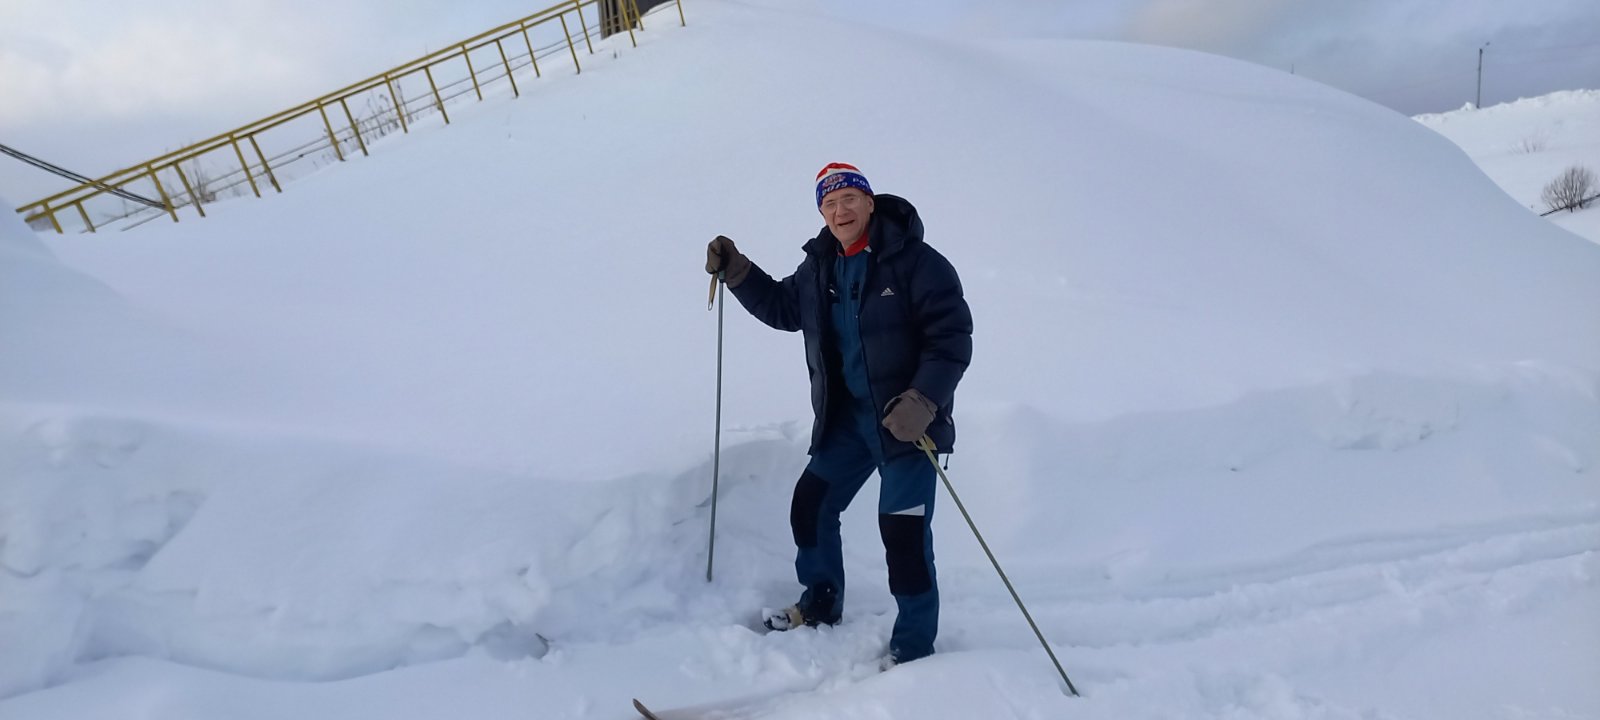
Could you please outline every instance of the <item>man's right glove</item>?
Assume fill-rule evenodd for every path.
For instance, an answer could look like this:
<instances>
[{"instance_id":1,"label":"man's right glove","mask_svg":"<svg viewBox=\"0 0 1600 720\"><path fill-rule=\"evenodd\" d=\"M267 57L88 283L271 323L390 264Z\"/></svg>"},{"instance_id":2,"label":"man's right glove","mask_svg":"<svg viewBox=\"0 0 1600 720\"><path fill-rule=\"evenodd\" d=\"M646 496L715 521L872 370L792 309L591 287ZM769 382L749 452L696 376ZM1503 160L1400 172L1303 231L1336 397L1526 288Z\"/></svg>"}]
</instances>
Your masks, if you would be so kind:
<instances>
[{"instance_id":1,"label":"man's right glove","mask_svg":"<svg viewBox=\"0 0 1600 720\"><path fill-rule=\"evenodd\" d=\"M736 247L732 239L719 235L708 244L707 251L706 272L713 274L722 272L726 284L730 289L739 286L746 277L751 267L751 262Z\"/></svg>"},{"instance_id":2,"label":"man's right glove","mask_svg":"<svg viewBox=\"0 0 1600 720\"><path fill-rule=\"evenodd\" d=\"M912 387L889 401L885 409L885 416L881 424L900 442L914 442L922 437L937 415L938 406Z\"/></svg>"}]
</instances>

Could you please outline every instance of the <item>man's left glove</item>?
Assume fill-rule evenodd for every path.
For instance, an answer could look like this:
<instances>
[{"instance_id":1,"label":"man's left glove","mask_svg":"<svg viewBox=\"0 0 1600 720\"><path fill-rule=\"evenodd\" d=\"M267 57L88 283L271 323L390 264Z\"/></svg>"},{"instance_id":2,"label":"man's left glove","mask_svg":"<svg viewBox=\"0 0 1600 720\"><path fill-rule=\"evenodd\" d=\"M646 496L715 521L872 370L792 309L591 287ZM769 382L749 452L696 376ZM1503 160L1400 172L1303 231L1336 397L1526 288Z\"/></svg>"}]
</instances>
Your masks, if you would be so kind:
<instances>
[{"instance_id":1,"label":"man's left glove","mask_svg":"<svg viewBox=\"0 0 1600 720\"><path fill-rule=\"evenodd\" d=\"M938 407L913 387L894 398L885 406L885 416L881 424L898 440L904 442L913 442L922 437L936 416Z\"/></svg>"},{"instance_id":2,"label":"man's left glove","mask_svg":"<svg viewBox=\"0 0 1600 720\"><path fill-rule=\"evenodd\" d=\"M736 288L741 284L748 274L753 263L739 251L732 240L719 234L707 246L706 271L712 275L722 271L724 280L729 288Z\"/></svg>"}]
</instances>

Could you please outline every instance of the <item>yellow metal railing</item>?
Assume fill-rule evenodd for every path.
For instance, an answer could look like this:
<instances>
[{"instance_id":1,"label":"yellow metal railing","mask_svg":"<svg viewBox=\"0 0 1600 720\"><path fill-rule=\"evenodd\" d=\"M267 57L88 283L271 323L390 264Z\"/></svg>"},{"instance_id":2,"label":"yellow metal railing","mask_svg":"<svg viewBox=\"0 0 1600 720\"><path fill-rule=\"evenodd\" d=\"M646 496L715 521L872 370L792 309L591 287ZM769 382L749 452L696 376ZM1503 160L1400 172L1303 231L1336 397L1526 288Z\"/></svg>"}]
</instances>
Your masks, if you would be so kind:
<instances>
[{"instance_id":1,"label":"yellow metal railing","mask_svg":"<svg viewBox=\"0 0 1600 720\"><path fill-rule=\"evenodd\" d=\"M179 207L192 205L199 217L205 217L204 205L225 190L238 191L245 184L255 196L262 197L262 179L281 194L280 175L288 164L331 150L336 161L344 161L351 142L365 156L369 140L384 135L390 127L408 134L419 115L435 109L447 125L450 121L446 103L470 91L482 101L486 84L506 78L515 97L521 97L514 72L530 65L536 78L544 77L538 61L567 49L577 74L583 71L569 16L575 13L588 55L594 53L589 19L584 16L585 7L613 1L632 44L637 47L634 29L644 30L636 0L569 0L492 29L284 111L20 207L18 211L30 225L42 225L64 234L63 212L70 224L73 214L87 233L98 230L85 204L98 200L112 201L109 190L148 180L163 204L161 212L177 223ZM308 120L320 126L320 137L269 157L259 140L265 132ZM221 153L238 167L212 178L200 161L211 153ZM433 71L455 60L465 61L466 77L441 85ZM475 66L471 53L492 48L500 73L483 78L487 69ZM548 23L558 23L562 32L552 42L535 44L534 31ZM402 86L409 79L414 83L419 73L426 82L427 97L408 99ZM358 119L351 109L350 101L365 95L373 112ZM113 209L101 226L131 217L140 211L123 208L119 216ZM520 53L515 42L509 55L504 42L521 37L526 54ZM680 0L675 0L681 24L685 24Z\"/></svg>"}]
</instances>

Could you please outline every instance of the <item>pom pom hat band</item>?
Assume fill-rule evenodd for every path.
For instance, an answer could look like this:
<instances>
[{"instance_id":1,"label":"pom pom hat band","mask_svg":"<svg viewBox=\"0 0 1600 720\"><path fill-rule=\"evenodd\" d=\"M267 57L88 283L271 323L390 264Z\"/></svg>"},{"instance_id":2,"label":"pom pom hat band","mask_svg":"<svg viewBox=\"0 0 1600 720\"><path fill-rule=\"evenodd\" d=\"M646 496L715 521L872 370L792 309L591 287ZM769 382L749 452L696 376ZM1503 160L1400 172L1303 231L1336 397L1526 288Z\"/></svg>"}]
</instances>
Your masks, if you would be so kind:
<instances>
[{"instance_id":1,"label":"pom pom hat band","mask_svg":"<svg viewBox=\"0 0 1600 720\"><path fill-rule=\"evenodd\" d=\"M830 163L819 171L816 181L816 198L819 209L824 198L827 194L840 189L850 187L858 188L869 195L873 194L870 184L857 167L843 163Z\"/></svg>"}]
</instances>

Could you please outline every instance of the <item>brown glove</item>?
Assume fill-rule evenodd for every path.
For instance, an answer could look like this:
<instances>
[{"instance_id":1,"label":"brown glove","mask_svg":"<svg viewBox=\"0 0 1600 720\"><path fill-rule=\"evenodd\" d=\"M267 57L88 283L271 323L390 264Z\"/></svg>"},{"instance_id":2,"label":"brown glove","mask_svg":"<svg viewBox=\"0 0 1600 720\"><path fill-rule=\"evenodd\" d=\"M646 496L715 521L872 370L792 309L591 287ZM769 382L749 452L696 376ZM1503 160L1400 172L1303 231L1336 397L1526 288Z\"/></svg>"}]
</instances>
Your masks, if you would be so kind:
<instances>
[{"instance_id":1,"label":"brown glove","mask_svg":"<svg viewBox=\"0 0 1600 720\"><path fill-rule=\"evenodd\" d=\"M732 240L720 234L707 245L706 272L713 274L721 272L728 287L733 288L741 284L748 274L751 264L747 257L740 253Z\"/></svg>"},{"instance_id":2,"label":"brown glove","mask_svg":"<svg viewBox=\"0 0 1600 720\"><path fill-rule=\"evenodd\" d=\"M898 440L904 442L913 442L922 437L936 416L938 407L913 387L894 398L885 406L886 415L881 424Z\"/></svg>"}]
</instances>

